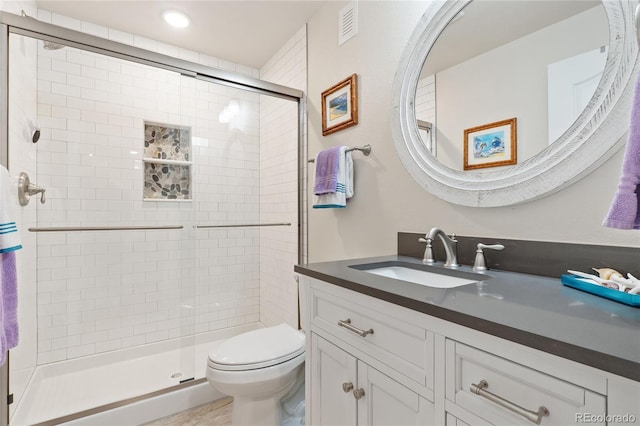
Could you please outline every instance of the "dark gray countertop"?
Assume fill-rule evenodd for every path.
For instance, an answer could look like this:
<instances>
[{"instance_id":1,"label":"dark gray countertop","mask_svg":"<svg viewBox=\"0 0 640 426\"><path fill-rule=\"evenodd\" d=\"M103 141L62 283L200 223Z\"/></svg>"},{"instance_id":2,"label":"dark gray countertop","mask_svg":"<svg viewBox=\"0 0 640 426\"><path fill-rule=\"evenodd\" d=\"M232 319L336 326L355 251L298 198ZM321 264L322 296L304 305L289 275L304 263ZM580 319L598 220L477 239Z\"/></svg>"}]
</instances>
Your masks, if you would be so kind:
<instances>
[{"instance_id":1,"label":"dark gray countertop","mask_svg":"<svg viewBox=\"0 0 640 426\"><path fill-rule=\"evenodd\" d=\"M391 255L387 256L298 265L294 269L298 273L436 317L628 378L640 381L640 309L615 302L562 285L560 279L493 270L487 272L488 279L481 285L473 284L447 289L433 288L376 275L349 266L383 262L407 262L418 268L424 267L420 260L411 257ZM459 271L472 272L470 267L462 266Z\"/></svg>"}]
</instances>

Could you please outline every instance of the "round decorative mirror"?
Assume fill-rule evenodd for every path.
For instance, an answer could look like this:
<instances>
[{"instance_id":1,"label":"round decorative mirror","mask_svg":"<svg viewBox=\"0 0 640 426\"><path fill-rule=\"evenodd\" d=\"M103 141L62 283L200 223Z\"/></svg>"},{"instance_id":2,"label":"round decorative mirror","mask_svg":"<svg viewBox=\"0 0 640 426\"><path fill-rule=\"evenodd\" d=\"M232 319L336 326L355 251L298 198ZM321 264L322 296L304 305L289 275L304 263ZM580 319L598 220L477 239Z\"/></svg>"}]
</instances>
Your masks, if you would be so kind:
<instances>
[{"instance_id":1,"label":"round decorative mirror","mask_svg":"<svg viewBox=\"0 0 640 426\"><path fill-rule=\"evenodd\" d=\"M418 24L401 59L394 83L392 113L394 143L405 168L424 189L447 201L466 206L489 207L512 205L542 197L576 181L610 157L624 142L622 138L627 129L637 51L632 2L579 0L546 2L526 0L512 1L474 0L437 2L431 4Z\"/></svg>"}]
</instances>

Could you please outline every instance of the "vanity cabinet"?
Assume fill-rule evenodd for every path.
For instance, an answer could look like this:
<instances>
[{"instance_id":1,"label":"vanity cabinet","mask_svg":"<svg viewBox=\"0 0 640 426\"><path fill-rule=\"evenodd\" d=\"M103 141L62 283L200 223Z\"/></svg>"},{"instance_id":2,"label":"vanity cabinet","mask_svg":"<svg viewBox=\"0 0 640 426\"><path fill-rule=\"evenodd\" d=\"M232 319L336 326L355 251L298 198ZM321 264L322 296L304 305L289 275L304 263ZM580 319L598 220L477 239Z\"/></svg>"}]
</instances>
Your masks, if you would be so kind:
<instances>
[{"instance_id":1,"label":"vanity cabinet","mask_svg":"<svg viewBox=\"0 0 640 426\"><path fill-rule=\"evenodd\" d=\"M311 424L324 425L426 425L433 423L433 404L421 396L366 363L312 332L311 337L311 356L314 361L311 365Z\"/></svg>"},{"instance_id":2,"label":"vanity cabinet","mask_svg":"<svg viewBox=\"0 0 640 426\"><path fill-rule=\"evenodd\" d=\"M541 425L594 424L620 425L640 421L640 383L597 369L453 323L307 276L301 276L301 322L307 336L306 359L307 425L417 425L495 425L536 424L539 418Z\"/></svg>"},{"instance_id":3,"label":"vanity cabinet","mask_svg":"<svg viewBox=\"0 0 640 426\"><path fill-rule=\"evenodd\" d=\"M310 424L319 425L427 425L434 424L433 383L433 334L420 324L415 313L374 300L362 300L349 292L338 295L313 286L302 292L309 295L306 305L309 314L303 324L308 323L307 332L307 394L310 402L307 406Z\"/></svg>"},{"instance_id":4,"label":"vanity cabinet","mask_svg":"<svg viewBox=\"0 0 640 426\"><path fill-rule=\"evenodd\" d=\"M576 423L577 413L606 413L606 397L583 387L544 373L488 352L482 351L462 343L447 339L446 344L445 387L447 405L450 410L457 411L458 417L463 418L467 412L468 422L474 424L479 422L473 420L478 417L493 425L533 424L555 425L562 426ZM596 420L589 424L605 424L604 419L600 422Z\"/></svg>"}]
</instances>

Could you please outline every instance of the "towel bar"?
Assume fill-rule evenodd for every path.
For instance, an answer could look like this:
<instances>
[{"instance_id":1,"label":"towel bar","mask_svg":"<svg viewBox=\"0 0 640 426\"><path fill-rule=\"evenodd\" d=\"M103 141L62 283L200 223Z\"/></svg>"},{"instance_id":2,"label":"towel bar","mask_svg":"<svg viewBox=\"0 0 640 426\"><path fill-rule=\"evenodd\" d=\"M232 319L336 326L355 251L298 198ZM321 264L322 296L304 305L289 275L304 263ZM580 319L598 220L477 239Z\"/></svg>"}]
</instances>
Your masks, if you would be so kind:
<instances>
[{"instance_id":1,"label":"towel bar","mask_svg":"<svg viewBox=\"0 0 640 426\"><path fill-rule=\"evenodd\" d=\"M169 225L165 226L116 226L94 227L34 227L28 228L28 232L66 232L89 231L106 231L129 230L155 230L178 229L182 229L183 225Z\"/></svg>"},{"instance_id":2,"label":"towel bar","mask_svg":"<svg viewBox=\"0 0 640 426\"><path fill-rule=\"evenodd\" d=\"M370 144L367 144L361 147L355 147L347 149L346 152L356 151L360 151L366 156L370 155L372 149ZM310 163L314 163L316 159L309 159L308 162Z\"/></svg>"},{"instance_id":3,"label":"towel bar","mask_svg":"<svg viewBox=\"0 0 640 426\"><path fill-rule=\"evenodd\" d=\"M291 226L291 223L267 223L265 224L240 224L232 225L234 224L224 225L196 225L193 227L197 229L216 228L223 228L246 227L259 227L282 226Z\"/></svg>"}]
</instances>

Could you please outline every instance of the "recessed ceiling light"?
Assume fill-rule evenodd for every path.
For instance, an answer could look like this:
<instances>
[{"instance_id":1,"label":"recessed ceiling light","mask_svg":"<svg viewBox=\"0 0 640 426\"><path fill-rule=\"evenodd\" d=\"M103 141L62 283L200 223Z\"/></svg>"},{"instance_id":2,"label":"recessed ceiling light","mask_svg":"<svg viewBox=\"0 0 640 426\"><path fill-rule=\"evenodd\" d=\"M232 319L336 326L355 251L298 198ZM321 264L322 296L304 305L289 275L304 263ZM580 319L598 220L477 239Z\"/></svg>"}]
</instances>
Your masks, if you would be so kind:
<instances>
[{"instance_id":1,"label":"recessed ceiling light","mask_svg":"<svg viewBox=\"0 0 640 426\"><path fill-rule=\"evenodd\" d=\"M190 20L188 16L181 12L173 10L163 12L163 17L166 22L170 25L177 28L185 28L189 26Z\"/></svg>"}]
</instances>

